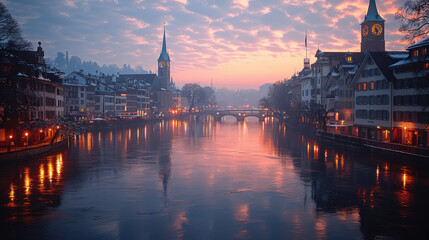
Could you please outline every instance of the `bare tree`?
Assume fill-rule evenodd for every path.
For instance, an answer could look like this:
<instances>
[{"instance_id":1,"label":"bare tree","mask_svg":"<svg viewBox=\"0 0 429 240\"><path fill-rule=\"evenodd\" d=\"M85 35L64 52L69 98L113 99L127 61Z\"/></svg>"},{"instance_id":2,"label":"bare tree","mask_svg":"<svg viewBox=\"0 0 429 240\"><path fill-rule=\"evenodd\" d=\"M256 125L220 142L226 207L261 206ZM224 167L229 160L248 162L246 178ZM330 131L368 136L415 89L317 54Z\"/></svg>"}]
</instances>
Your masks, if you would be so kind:
<instances>
[{"instance_id":1,"label":"bare tree","mask_svg":"<svg viewBox=\"0 0 429 240\"><path fill-rule=\"evenodd\" d=\"M401 21L401 25L399 29L401 32L405 32L404 40L412 43L428 36L429 32L429 0L407 0L404 4L398 11L395 15L396 19Z\"/></svg>"},{"instance_id":2,"label":"bare tree","mask_svg":"<svg viewBox=\"0 0 429 240\"><path fill-rule=\"evenodd\" d=\"M182 89L182 92L185 97L186 97L189 104L190 109L191 109L198 105L204 98L204 93L203 89L200 85L196 84L185 84Z\"/></svg>"},{"instance_id":3,"label":"bare tree","mask_svg":"<svg viewBox=\"0 0 429 240\"><path fill-rule=\"evenodd\" d=\"M11 15L6 7L4 3L0 2L0 41L7 49L14 50L27 50L31 48L31 43L25 40L22 35L22 31L18 23Z\"/></svg>"}]
</instances>

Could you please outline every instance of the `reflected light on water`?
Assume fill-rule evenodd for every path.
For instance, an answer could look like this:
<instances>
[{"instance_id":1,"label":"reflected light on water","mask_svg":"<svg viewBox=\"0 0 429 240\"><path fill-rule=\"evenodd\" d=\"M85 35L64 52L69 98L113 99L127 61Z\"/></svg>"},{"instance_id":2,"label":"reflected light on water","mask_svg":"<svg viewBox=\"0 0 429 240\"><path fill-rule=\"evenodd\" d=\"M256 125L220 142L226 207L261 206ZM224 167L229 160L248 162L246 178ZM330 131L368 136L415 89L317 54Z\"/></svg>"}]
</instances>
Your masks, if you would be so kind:
<instances>
[{"instance_id":1,"label":"reflected light on water","mask_svg":"<svg viewBox=\"0 0 429 240\"><path fill-rule=\"evenodd\" d=\"M44 164L40 164L40 172L39 179L41 186L43 186L45 175Z\"/></svg>"},{"instance_id":2,"label":"reflected light on water","mask_svg":"<svg viewBox=\"0 0 429 240\"><path fill-rule=\"evenodd\" d=\"M404 222L389 218L394 213L410 222L425 218L414 206L419 193L414 190L418 187L426 191L427 174L418 172L409 166L405 167L392 161L388 164L379 159L366 158L365 154L355 156L347 151L302 135L277 124L244 122L189 122L174 121L137 127L119 127L111 131L94 132L95 139L104 144L93 146L91 133L74 138L77 143L69 150L18 165L9 172L4 170L4 207L14 207L11 215L39 221L43 231L53 236L68 231L92 231L106 228L112 219L118 220L115 226L126 226L128 219L140 223L141 229L136 230L137 237L161 236L157 239L181 239L188 236L198 239L211 238L207 233L225 233L225 238L320 239L346 239L349 235L362 239L387 235L381 229L415 230ZM383 171L390 172L391 177L384 177ZM63 177L67 177L67 185L63 185ZM139 134L143 130L145 140ZM127 216L125 222L120 216ZM376 171L376 183L373 177ZM76 211L81 205L82 211Z\"/></svg>"},{"instance_id":3,"label":"reflected light on water","mask_svg":"<svg viewBox=\"0 0 429 240\"><path fill-rule=\"evenodd\" d=\"M239 222L246 223L249 221L249 207L247 203L245 204L239 205L236 210L235 216L235 220Z\"/></svg>"},{"instance_id":4,"label":"reflected light on water","mask_svg":"<svg viewBox=\"0 0 429 240\"><path fill-rule=\"evenodd\" d=\"M376 174L376 179L378 185L379 183L379 166L377 163Z\"/></svg>"},{"instance_id":5,"label":"reflected light on water","mask_svg":"<svg viewBox=\"0 0 429 240\"><path fill-rule=\"evenodd\" d=\"M187 223L188 222L188 218L186 216L186 211L182 211L178 213L173 224L173 228L175 229L177 233L176 235L176 239L183 239L184 233L183 228L183 224Z\"/></svg>"},{"instance_id":6,"label":"reflected light on water","mask_svg":"<svg viewBox=\"0 0 429 240\"><path fill-rule=\"evenodd\" d=\"M54 172L53 168L53 165L51 161L52 160L49 160L48 165L48 174L49 180L52 184L53 176L53 170Z\"/></svg>"},{"instance_id":7,"label":"reflected light on water","mask_svg":"<svg viewBox=\"0 0 429 240\"><path fill-rule=\"evenodd\" d=\"M316 232L315 234L316 239L326 239L327 231L327 221L325 216L318 216L316 219L314 228Z\"/></svg>"},{"instance_id":8,"label":"reflected light on water","mask_svg":"<svg viewBox=\"0 0 429 240\"><path fill-rule=\"evenodd\" d=\"M29 174L30 174L29 171L30 171L29 168L25 168L24 171L24 178L25 194L27 196L29 196L31 192L30 191L30 182L31 180Z\"/></svg>"},{"instance_id":9,"label":"reflected light on water","mask_svg":"<svg viewBox=\"0 0 429 240\"><path fill-rule=\"evenodd\" d=\"M56 158L56 165L57 179L59 180L61 176L62 167L63 163L63 159L62 154L58 154Z\"/></svg>"},{"instance_id":10,"label":"reflected light on water","mask_svg":"<svg viewBox=\"0 0 429 240\"><path fill-rule=\"evenodd\" d=\"M15 200L15 187L13 183L10 184L9 199L9 207L14 207L16 206L14 202Z\"/></svg>"}]
</instances>

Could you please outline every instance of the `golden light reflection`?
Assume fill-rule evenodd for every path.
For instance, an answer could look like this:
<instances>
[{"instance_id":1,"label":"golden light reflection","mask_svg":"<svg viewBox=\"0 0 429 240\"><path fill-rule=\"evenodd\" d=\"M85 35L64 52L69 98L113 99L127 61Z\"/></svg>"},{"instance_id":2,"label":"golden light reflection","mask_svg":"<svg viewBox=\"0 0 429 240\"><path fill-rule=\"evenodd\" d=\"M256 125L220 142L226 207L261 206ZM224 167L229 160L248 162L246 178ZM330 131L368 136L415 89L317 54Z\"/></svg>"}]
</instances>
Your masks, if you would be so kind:
<instances>
[{"instance_id":1,"label":"golden light reflection","mask_svg":"<svg viewBox=\"0 0 429 240\"><path fill-rule=\"evenodd\" d=\"M60 179L62 170L63 163L63 159L62 154L58 154L56 160L56 166L57 178Z\"/></svg>"},{"instance_id":2,"label":"golden light reflection","mask_svg":"<svg viewBox=\"0 0 429 240\"><path fill-rule=\"evenodd\" d=\"M313 147L313 153L314 151L313 157L314 159L318 159L319 149L318 145L316 143Z\"/></svg>"},{"instance_id":3,"label":"golden light reflection","mask_svg":"<svg viewBox=\"0 0 429 240\"><path fill-rule=\"evenodd\" d=\"M335 166L337 170L339 167L339 156L337 152L335 155Z\"/></svg>"},{"instance_id":4,"label":"golden light reflection","mask_svg":"<svg viewBox=\"0 0 429 240\"><path fill-rule=\"evenodd\" d=\"M403 185L403 189L405 190L406 189L407 179L407 174L405 173L404 172L402 177Z\"/></svg>"},{"instance_id":5,"label":"golden light reflection","mask_svg":"<svg viewBox=\"0 0 429 240\"><path fill-rule=\"evenodd\" d=\"M49 180L52 184L53 174L53 165L51 161L49 161L48 164L48 174Z\"/></svg>"},{"instance_id":6,"label":"golden light reflection","mask_svg":"<svg viewBox=\"0 0 429 240\"><path fill-rule=\"evenodd\" d=\"M9 196L10 204L8 204L12 207L15 206L14 202L15 198L15 187L13 183L11 183L10 186Z\"/></svg>"},{"instance_id":7,"label":"golden light reflection","mask_svg":"<svg viewBox=\"0 0 429 240\"><path fill-rule=\"evenodd\" d=\"M41 164L40 167L40 173L39 177L40 181L40 184L43 186L45 174L44 168L44 164Z\"/></svg>"},{"instance_id":8,"label":"golden light reflection","mask_svg":"<svg viewBox=\"0 0 429 240\"><path fill-rule=\"evenodd\" d=\"M31 180L29 174L29 170L30 172L29 168L25 168L24 171L24 179L25 195L28 196L29 196L31 192L30 191L30 182Z\"/></svg>"},{"instance_id":9,"label":"golden light reflection","mask_svg":"<svg viewBox=\"0 0 429 240\"><path fill-rule=\"evenodd\" d=\"M88 132L87 135L87 149L90 153L92 149L93 140L93 136L92 132Z\"/></svg>"},{"instance_id":10,"label":"golden light reflection","mask_svg":"<svg viewBox=\"0 0 429 240\"><path fill-rule=\"evenodd\" d=\"M379 165L377 165L376 172L376 179L378 185L379 182Z\"/></svg>"},{"instance_id":11,"label":"golden light reflection","mask_svg":"<svg viewBox=\"0 0 429 240\"><path fill-rule=\"evenodd\" d=\"M111 130L109 136L110 134L110 142L113 142L113 133Z\"/></svg>"}]
</instances>

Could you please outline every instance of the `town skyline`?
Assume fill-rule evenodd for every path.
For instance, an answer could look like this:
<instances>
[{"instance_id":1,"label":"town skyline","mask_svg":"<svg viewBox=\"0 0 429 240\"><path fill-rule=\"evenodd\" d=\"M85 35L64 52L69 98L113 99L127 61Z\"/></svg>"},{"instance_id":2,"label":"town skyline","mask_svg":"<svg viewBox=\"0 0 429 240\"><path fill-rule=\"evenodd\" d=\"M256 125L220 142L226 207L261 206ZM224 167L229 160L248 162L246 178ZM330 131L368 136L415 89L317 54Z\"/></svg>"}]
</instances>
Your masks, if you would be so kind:
<instances>
[{"instance_id":1,"label":"town skyline","mask_svg":"<svg viewBox=\"0 0 429 240\"><path fill-rule=\"evenodd\" d=\"M179 86L189 82L198 82L203 85L210 85L211 79L217 88L237 89L242 88L256 88L265 83L271 83L291 76L302 69L302 61L305 56L304 40L306 30L308 34L308 55L313 63L315 53L319 46L322 51L360 51L360 25L367 10L369 0L353 1L323 1L285 2L242 1L203 3L192 1L133 1L124 3L120 1L65 1L53 4L48 1L39 1L36 5L24 0L5 2L11 13L21 25L25 37L35 45L40 40L46 50L45 55L53 60L58 52L68 52L85 60L96 61L100 64L117 64L119 67L126 63L134 67L140 65L147 71L156 72L158 55L161 49L164 21L166 24L167 46L171 59L171 70L173 79ZM404 50L406 45L400 42L402 35L398 30L400 23L393 18L400 5L400 1L377 1L377 7L386 22L386 50Z\"/></svg>"}]
</instances>

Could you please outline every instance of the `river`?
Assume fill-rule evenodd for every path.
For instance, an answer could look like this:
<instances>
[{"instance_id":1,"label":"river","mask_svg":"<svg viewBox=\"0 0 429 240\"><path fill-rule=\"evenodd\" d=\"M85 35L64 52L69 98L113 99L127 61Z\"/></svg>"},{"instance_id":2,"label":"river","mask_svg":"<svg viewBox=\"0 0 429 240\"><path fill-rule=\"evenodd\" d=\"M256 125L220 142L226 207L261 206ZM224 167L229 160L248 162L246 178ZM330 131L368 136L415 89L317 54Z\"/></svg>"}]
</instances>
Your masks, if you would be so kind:
<instances>
[{"instance_id":1,"label":"river","mask_svg":"<svg viewBox=\"0 0 429 240\"><path fill-rule=\"evenodd\" d=\"M89 132L73 138L69 149L48 156L12 164L2 164L0 171L0 211L2 235L8 238L32 239L271 239L429 239L428 219L429 213L429 174L426 163L368 152L360 152L323 143L311 136L304 136L294 130L276 122L239 122L228 120L222 122L206 121L164 121L159 123Z\"/></svg>"}]
</instances>

